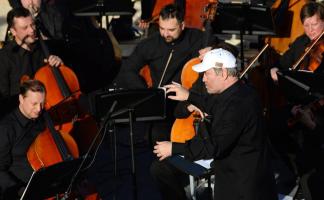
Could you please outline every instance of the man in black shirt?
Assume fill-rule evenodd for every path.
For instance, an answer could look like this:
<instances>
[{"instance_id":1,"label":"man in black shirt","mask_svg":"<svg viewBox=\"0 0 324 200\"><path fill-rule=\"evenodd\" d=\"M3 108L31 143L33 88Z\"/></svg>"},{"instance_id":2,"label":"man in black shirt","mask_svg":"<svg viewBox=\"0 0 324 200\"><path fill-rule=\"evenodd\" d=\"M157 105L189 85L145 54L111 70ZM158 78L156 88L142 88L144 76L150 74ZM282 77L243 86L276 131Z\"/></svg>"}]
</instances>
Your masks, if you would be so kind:
<instances>
[{"instance_id":1,"label":"man in black shirt","mask_svg":"<svg viewBox=\"0 0 324 200\"><path fill-rule=\"evenodd\" d=\"M131 56L124 61L116 80L120 87L133 89L146 88L149 86L140 75L140 70L146 65L148 65L150 73L149 79L152 79L152 88L158 88L173 81L180 82L180 76L184 65L192 58L198 56L199 50L203 48L203 32L197 29L185 28L183 11L179 9L176 5L170 4L162 8L159 17L159 32L153 34L148 38L140 42L135 49ZM167 120L160 123L154 123L151 131L153 144L157 140L169 140L169 134L173 120L173 110L176 102L167 101Z\"/></svg>"},{"instance_id":2,"label":"man in black shirt","mask_svg":"<svg viewBox=\"0 0 324 200\"><path fill-rule=\"evenodd\" d=\"M0 118L17 105L16 99L19 92L19 87L21 79L24 75L29 76L31 79L40 67L44 66L47 61L52 66L58 66L63 62L60 58L54 55L50 55L49 58L45 58L44 54L41 49L37 39L34 21L29 11L25 8L19 7L8 12L7 19L8 25L14 37L14 40L8 43L4 48L0 50L0 103L1 101Z\"/></svg>"},{"instance_id":3,"label":"man in black shirt","mask_svg":"<svg viewBox=\"0 0 324 200\"><path fill-rule=\"evenodd\" d=\"M1 120L0 125L0 200L12 200L17 199L18 195L21 195L24 187L28 181L33 171L27 159L27 152L29 147L36 137L44 128L44 120L40 117L39 117L43 108L45 99L45 88L43 84L36 80L29 80L21 84L19 98L19 106L13 111Z\"/></svg>"},{"instance_id":4,"label":"man in black shirt","mask_svg":"<svg viewBox=\"0 0 324 200\"><path fill-rule=\"evenodd\" d=\"M214 199L238 200L240 199L263 200L276 200L277 196L275 191L274 174L272 173L268 150L267 137L264 130L263 123L262 111L258 96L256 92L246 84L241 83L238 78L239 72L236 66L236 59L229 51L220 48L207 52L204 57L202 63L194 66L193 69L198 72L204 72L203 81L209 94L202 96L193 92L189 92L178 84L170 84L166 86L167 93L174 92L176 94L168 98L181 101L187 100L196 107L195 109L209 119L205 123L209 134L202 137L198 134L192 139L183 144L165 141L156 143L158 144L154 147L154 153L161 159L152 164L151 172L163 190L162 194L171 194L182 188L170 188L169 180L173 180L173 172L167 176L168 171L161 174L157 173L163 168L167 160L163 160L171 155L180 154L184 155L186 159L192 160L205 159L214 159L212 166L215 173L214 194Z\"/></svg>"}]
</instances>

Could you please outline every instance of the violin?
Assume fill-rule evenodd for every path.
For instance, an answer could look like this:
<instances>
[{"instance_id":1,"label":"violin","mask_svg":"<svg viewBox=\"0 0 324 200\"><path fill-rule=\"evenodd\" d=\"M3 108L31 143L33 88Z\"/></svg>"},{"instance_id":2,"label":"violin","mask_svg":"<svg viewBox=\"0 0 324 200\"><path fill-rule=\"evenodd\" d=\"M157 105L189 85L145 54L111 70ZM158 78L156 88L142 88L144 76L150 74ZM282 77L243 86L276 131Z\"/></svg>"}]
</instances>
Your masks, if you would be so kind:
<instances>
[{"instance_id":1,"label":"violin","mask_svg":"<svg viewBox=\"0 0 324 200\"><path fill-rule=\"evenodd\" d=\"M323 39L319 41L318 42L311 51L310 54L310 58L309 65L305 69L313 72L317 70L317 68L321 65L323 57L322 53L324 52L324 41Z\"/></svg>"},{"instance_id":2,"label":"violin","mask_svg":"<svg viewBox=\"0 0 324 200\"><path fill-rule=\"evenodd\" d=\"M292 69L293 70L297 70L298 67L303 70L306 70L314 72L320 65L322 60L322 54L324 50L324 41L321 39L324 34L324 29L321 34L307 47L306 47L304 52L298 60L293 64ZM300 66L301 62L305 59L305 57L310 54L310 61L309 65L305 66L305 64L304 64Z\"/></svg>"}]
</instances>

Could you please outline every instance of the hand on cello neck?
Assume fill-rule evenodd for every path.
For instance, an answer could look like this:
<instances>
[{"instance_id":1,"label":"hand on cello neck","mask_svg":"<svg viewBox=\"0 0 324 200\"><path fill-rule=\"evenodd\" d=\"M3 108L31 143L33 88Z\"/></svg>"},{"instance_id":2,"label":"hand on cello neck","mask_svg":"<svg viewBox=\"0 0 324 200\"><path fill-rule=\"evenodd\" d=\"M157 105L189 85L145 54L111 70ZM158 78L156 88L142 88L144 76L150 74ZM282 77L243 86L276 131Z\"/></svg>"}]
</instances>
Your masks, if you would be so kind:
<instances>
[{"instance_id":1,"label":"hand on cello neck","mask_svg":"<svg viewBox=\"0 0 324 200\"><path fill-rule=\"evenodd\" d=\"M49 59L44 59L44 62L49 64L51 66L57 67L61 65L62 63L63 65L63 62L61 58L55 55L51 55L47 58Z\"/></svg>"}]
</instances>

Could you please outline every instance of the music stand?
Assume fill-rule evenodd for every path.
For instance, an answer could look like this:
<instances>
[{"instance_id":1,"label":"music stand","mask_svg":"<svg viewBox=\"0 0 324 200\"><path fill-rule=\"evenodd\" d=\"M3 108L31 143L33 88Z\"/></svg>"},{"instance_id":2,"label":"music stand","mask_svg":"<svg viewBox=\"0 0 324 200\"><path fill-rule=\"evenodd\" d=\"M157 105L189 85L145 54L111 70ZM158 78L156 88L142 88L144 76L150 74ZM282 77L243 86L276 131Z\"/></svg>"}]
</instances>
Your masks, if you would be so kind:
<instances>
[{"instance_id":1,"label":"music stand","mask_svg":"<svg viewBox=\"0 0 324 200\"><path fill-rule=\"evenodd\" d=\"M322 76L317 76L316 74L307 72L287 71L283 71L281 72L277 72L279 84L283 91L284 91L285 95L290 102L306 104L314 100L323 96L323 88L321 88L324 82L324 77Z\"/></svg>"},{"instance_id":2,"label":"music stand","mask_svg":"<svg viewBox=\"0 0 324 200\"><path fill-rule=\"evenodd\" d=\"M243 35L275 35L273 20L271 11L270 7L263 6L261 5L241 4L219 3L217 9L217 15L212 23L212 26L215 33L221 33L240 34L240 43L241 65L241 69L244 69L244 52L243 39Z\"/></svg>"},{"instance_id":3,"label":"music stand","mask_svg":"<svg viewBox=\"0 0 324 200\"><path fill-rule=\"evenodd\" d=\"M33 173L20 200L39 200L44 199L55 196L59 194L64 194L68 188L70 184L82 161L82 158L66 161L35 171Z\"/></svg>"},{"instance_id":4,"label":"music stand","mask_svg":"<svg viewBox=\"0 0 324 200\"><path fill-rule=\"evenodd\" d=\"M166 115L166 99L165 90L161 89L133 89L129 90L117 90L110 92L99 93L95 97L95 110L97 117L102 118L109 108L114 107L116 111L111 114L109 118L110 126L114 123L123 123L128 122L130 130L129 134L130 138L131 159L132 173L134 199L137 199L137 185L135 169L135 157L134 153L133 130L133 125L134 121L147 121L160 120L165 119ZM117 157L115 153L116 151L116 142L114 145L114 155L115 169L116 167ZM108 119L105 116L104 119Z\"/></svg>"},{"instance_id":5,"label":"music stand","mask_svg":"<svg viewBox=\"0 0 324 200\"><path fill-rule=\"evenodd\" d=\"M117 103L115 110L117 111L112 114L111 118L113 118L115 123L120 123L129 122L129 117L127 111L131 108L137 108L133 111L137 121L146 121L161 120L165 119L166 115L165 97L165 93L163 89L131 89L127 90L116 90L111 92L107 91L102 92L95 94L94 101L94 113L97 119L102 119L115 100Z\"/></svg>"},{"instance_id":6,"label":"music stand","mask_svg":"<svg viewBox=\"0 0 324 200\"><path fill-rule=\"evenodd\" d=\"M324 86L323 88L324 82L324 74L320 73L314 73L310 71L300 70L296 71L287 71L286 74L287 75L305 84L309 85L311 94L314 95L317 93L322 94L323 96L324 92Z\"/></svg>"},{"instance_id":7,"label":"music stand","mask_svg":"<svg viewBox=\"0 0 324 200\"><path fill-rule=\"evenodd\" d=\"M132 7L126 7L123 5L128 5L128 1L126 0L120 0L116 1L112 0L75 0L75 2L72 7L73 13L76 16L100 16L98 17L104 16L125 15L132 15Z\"/></svg>"}]
</instances>

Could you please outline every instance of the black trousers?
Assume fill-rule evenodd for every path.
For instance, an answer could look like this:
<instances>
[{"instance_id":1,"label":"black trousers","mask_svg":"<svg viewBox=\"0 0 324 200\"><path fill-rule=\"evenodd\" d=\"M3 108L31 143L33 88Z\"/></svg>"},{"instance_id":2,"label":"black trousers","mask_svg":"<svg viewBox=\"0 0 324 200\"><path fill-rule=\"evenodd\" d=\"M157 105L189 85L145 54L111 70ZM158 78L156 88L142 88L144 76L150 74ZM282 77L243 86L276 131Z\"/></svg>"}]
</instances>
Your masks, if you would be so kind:
<instances>
[{"instance_id":1,"label":"black trousers","mask_svg":"<svg viewBox=\"0 0 324 200\"><path fill-rule=\"evenodd\" d=\"M189 183L189 176L176 168L172 165L166 160L158 161L160 160L154 160L151 165L150 172L159 189L161 193L162 198L165 200L187 200L186 195L183 187Z\"/></svg>"}]
</instances>

